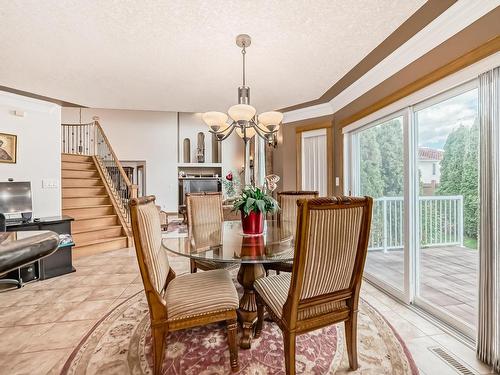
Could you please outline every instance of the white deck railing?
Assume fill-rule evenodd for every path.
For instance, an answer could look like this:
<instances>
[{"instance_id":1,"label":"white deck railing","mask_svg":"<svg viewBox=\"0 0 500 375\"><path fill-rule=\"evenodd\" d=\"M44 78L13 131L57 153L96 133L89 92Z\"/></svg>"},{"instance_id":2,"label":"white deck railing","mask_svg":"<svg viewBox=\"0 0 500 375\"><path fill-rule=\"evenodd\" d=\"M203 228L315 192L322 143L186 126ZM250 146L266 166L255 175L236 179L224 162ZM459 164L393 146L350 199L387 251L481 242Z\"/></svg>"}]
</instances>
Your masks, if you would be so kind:
<instances>
[{"instance_id":1,"label":"white deck railing","mask_svg":"<svg viewBox=\"0 0 500 375\"><path fill-rule=\"evenodd\" d=\"M419 201L419 216L420 246L424 247L439 246L463 245L463 196L420 196ZM403 197L383 197L374 199L373 214L369 250L380 250L387 251L393 249L400 249L404 247L404 206Z\"/></svg>"}]
</instances>

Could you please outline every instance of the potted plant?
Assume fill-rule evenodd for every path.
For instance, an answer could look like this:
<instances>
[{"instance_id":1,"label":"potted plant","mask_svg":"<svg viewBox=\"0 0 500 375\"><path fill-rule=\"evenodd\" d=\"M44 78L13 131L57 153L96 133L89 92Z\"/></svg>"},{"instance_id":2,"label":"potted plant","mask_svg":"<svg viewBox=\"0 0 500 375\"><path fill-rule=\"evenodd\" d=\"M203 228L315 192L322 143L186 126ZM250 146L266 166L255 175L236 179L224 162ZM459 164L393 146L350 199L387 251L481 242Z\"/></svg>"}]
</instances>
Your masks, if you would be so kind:
<instances>
[{"instance_id":1,"label":"potted plant","mask_svg":"<svg viewBox=\"0 0 500 375\"><path fill-rule=\"evenodd\" d=\"M256 187L248 186L243 189L233 205L233 210L241 212L243 234L261 234L263 231L263 224L265 215L269 212L274 214L279 208L278 203L275 199L268 195L261 189Z\"/></svg>"}]
</instances>

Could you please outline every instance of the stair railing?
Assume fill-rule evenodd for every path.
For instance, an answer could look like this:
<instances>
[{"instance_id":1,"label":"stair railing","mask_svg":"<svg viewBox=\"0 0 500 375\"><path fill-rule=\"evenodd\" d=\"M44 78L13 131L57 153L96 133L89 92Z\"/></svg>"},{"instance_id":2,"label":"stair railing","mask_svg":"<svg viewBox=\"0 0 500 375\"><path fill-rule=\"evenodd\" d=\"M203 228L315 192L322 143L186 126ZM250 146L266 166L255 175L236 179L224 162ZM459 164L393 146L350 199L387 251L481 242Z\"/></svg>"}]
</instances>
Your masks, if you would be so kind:
<instances>
[{"instance_id":1,"label":"stair railing","mask_svg":"<svg viewBox=\"0 0 500 375\"><path fill-rule=\"evenodd\" d=\"M99 164L109 187L119 207L121 213L127 224L130 224L129 200L137 197L137 185L132 184L115 153L110 143L98 121L98 117L94 117L94 121L86 124L62 124L62 153L82 155L94 156Z\"/></svg>"}]
</instances>

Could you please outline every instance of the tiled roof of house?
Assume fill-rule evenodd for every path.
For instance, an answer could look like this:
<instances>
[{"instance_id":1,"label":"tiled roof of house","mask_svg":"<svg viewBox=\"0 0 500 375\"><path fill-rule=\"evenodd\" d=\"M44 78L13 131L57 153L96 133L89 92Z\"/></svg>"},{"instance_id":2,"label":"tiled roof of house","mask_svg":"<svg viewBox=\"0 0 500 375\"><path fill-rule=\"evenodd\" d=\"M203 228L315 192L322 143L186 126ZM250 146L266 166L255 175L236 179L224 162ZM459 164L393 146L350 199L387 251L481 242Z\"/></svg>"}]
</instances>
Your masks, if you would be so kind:
<instances>
[{"instance_id":1,"label":"tiled roof of house","mask_svg":"<svg viewBox=\"0 0 500 375\"><path fill-rule=\"evenodd\" d=\"M419 147L418 152L418 159L421 160L442 160L444 151L443 150L435 149L424 147Z\"/></svg>"}]
</instances>

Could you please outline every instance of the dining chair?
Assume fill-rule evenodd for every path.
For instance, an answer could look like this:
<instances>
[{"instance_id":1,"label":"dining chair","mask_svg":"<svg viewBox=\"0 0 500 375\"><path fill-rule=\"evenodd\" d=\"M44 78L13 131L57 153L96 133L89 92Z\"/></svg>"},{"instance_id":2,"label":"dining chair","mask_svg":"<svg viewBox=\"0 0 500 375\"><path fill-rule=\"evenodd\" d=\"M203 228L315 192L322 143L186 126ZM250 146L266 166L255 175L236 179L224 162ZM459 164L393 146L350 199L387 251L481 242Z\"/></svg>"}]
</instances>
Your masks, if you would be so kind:
<instances>
[{"instance_id":1,"label":"dining chair","mask_svg":"<svg viewBox=\"0 0 500 375\"><path fill-rule=\"evenodd\" d=\"M265 308L283 332L286 374L295 375L295 340L298 335L340 322L344 322L349 365L352 370L357 369L357 319L359 295L368 244L372 210L372 197L336 197L334 198L320 198L298 201L297 233L293 266L292 272L261 278L255 281L254 288L256 292L258 319L256 331L257 338L261 333Z\"/></svg>"},{"instance_id":2,"label":"dining chair","mask_svg":"<svg viewBox=\"0 0 500 375\"><path fill-rule=\"evenodd\" d=\"M282 230L287 233L291 233L295 234L297 219L297 201L300 199L307 199L316 198L320 195L318 191L285 191L281 192L278 192L277 196L280 209L278 216ZM266 275L268 275L270 270L274 270L278 275L281 271L286 272L292 272L292 262L278 262L265 265Z\"/></svg>"},{"instance_id":3,"label":"dining chair","mask_svg":"<svg viewBox=\"0 0 500 375\"><path fill-rule=\"evenodd\" d=\"M186 193L186 203L188 226L189 234L194 237L198 234L194 232L201 230L205 231L210 230L215 230L221 227L224 220L222 198L221 192L203 192L201 193ZM237 267L234 263L224 263L207 260L198 260L190 259L190 265L191 273L196 273L198 269L205 271L217 269L226 269L230 270Z\"/></svg>"},{"instance_id":4,"label":"dining chair","mask_svg":"<svg viewBox=\"0 0 500 375\"><path fill-rule=\"evenodd\" d=\"M143 284L149 307L152 335L154 374L160 374L162 365L165 340L168 332L200 326L222 321L226 321L230 358L230 363L232 371L238 371L237 324L237 310L239 303L238 295L229 273L225 270L214 270L201 273L184 275L176 277L175 273L170 267L166 250L163 246L158 211L154 204L155 196L133 198L130 203L131 220L136 252Z\"/></svg>"}]
</instances>

